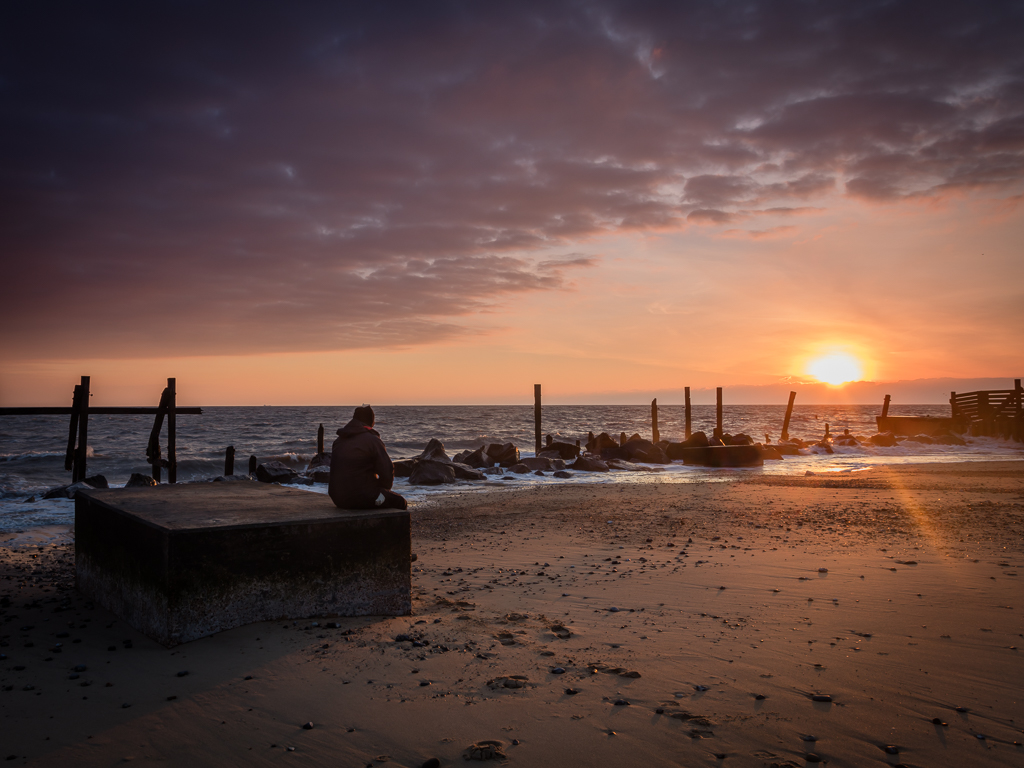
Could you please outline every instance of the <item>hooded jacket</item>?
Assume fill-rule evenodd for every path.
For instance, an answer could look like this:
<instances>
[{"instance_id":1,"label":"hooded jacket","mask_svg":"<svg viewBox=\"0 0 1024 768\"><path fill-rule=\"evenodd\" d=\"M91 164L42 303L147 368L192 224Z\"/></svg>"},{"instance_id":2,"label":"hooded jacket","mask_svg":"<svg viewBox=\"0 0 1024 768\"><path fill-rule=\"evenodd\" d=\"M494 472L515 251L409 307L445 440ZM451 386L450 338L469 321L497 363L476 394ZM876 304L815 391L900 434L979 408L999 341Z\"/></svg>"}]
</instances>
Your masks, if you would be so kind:
<instances>
[{"instance_id":1,"label":"hooded jacket","mask_svg":"<svg viewBox=\"0 0 1024 768\"><path fill-rule=\"evenodd\" d=\"M391 490L394 479L394 466L377 431L358 420L354 419L337 431L338 436L332 447L329 493L330 497L339 508L365 509L374 507L374 502L382 489Z\"/></svg>"}]
</instances>

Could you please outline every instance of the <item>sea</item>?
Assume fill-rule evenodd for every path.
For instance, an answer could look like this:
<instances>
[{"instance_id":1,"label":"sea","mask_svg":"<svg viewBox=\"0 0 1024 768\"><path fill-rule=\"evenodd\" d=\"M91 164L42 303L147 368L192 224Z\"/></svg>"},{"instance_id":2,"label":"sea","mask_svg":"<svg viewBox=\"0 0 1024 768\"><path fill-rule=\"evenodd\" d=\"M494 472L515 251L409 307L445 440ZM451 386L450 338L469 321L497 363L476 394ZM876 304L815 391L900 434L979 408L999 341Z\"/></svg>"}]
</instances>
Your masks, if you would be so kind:
<instances>
[{"instance_id":1,"label":"sea","mask_svg":"<svg viewBox=\"0 0 1024 768\"><path fill-rule=\"evenodd\" d=\"M439 495L458 493L493 493L508 488L570 483L664 483L725 482L751 473L793 475L856 472L885 464L1003 460L1024 460L1023 444L994 438L968 437L966 446L931 445L906 441L894 447L835 446L832 455L819 448L756 468L706 469L675 463L641 472L575 473L571 479L513 474L437 487L410 486L406 479L396 479L395 489L415 504ZM327 451L338 429L351 418L353 406L267 406L259 407L205 407L202 414L177 416L177 482L207 481L223 473L226 446L235 447L235 475L246 472L250 455L304 469L315 453L318 427L323 423ZM23 531L50 525L71 526L75 520L73 500L40 498L48 489L70 483L70 473L63 468L68 436L68 416L0 416L0 533ZM376 426L394 459L417 456L432 437L442 441L449 455L484 444L513 442L525 457L534 454L534 406L475 406L375 406ZM88 475L102 474L113 488L124 484L132 473L151 474L145 456L153 421L151 416L92 416L89 420L87 455ZM650 405L544 406L541 431L557 440L586 443L588 432L651 436ZM796 405L789 429L790 436L816 442L824 436L827 423L833 436L848 430L859 437L875 434L876 405ZM722 413L725 432L779 440L785 405L726 405ZM681 440L684 435L684 406L662 404L657 412L661 439ZM889 415L948 416L949 405L892 405ZM712 433L716 421L715 405L697 405L692 407L692 429ZM302 486L311 492L326 493L326 484ZM160 438L166 456L166 425Z\"/></svg>"}]
</instances>

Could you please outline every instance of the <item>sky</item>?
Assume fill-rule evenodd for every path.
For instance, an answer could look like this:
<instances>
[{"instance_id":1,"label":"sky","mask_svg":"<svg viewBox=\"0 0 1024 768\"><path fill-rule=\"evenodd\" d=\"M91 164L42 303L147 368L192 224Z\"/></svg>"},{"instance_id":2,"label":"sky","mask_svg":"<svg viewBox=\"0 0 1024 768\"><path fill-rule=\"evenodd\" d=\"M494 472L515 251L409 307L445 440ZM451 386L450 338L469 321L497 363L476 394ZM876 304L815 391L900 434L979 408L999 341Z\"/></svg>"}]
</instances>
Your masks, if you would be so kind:
<instances>
[{"instance_id":1,"label":"sky","mask_svg":"<svg viewBox=\"0 0 1024 768\"><path fill-rule=\"evenodd\" d=\"M201 404L530 403L537 382L552 403L637 402L720 386L778 392L810 385L813 360L842 353L858 362L857 378L870 382L933 381L939 402L950 378L993 378L1009 388L1024 369L1024 3L1018 2L545 2L314 3L286 2L8 3L0 37L0 405L64 405L80 375L92 376L93 405L155 403L167 377L176 376L179 402Z\"/></svg>"}]
</instances>

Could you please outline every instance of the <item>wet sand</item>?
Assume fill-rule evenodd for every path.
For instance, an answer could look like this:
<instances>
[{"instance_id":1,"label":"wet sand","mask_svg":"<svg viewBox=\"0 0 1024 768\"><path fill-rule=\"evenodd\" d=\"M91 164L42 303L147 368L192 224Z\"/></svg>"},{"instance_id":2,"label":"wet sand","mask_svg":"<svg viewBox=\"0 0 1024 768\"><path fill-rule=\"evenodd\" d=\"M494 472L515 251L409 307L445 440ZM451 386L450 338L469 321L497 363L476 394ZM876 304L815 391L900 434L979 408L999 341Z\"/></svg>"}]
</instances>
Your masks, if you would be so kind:
<instances>
[{"instance_id":1,"label":"wet sand","mask_svg":"<svg viewBox=\"0 0 1024 768\"><path fill-rule=\"evenodd\" d=\"M511 765L804 766L818 762L834 765L1021 765L1024 761L1024 576L1024 462L904 466L836 476L770 477L746 472L727 483L576 486L463 495L418 506L413 512L413 616L260 623L166 650L73 591L73 544L67 533L52 528L0 541L0 756L15 765L207 765L420 766L433 757L442 765L463 765L470 745L492 739Z\"/></svg>"}]
</instances>

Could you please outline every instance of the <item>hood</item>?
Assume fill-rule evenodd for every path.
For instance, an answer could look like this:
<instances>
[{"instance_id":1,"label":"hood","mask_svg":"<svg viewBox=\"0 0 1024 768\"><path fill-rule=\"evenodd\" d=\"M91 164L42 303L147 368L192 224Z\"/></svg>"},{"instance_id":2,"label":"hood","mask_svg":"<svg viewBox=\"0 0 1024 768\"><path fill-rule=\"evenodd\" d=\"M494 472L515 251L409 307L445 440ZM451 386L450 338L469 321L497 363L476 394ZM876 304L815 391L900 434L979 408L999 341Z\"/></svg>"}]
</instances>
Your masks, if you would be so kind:
<instances>
[{"instance_id":1,"label":"hood","mask_svg":"<svg viewBox=\"0 0 1024 768\"><path fill-rule=\"evenodd\" d=\"M338 438L351 438L369 432L379 437L379 433L375 430L359 420L353 419L342 428L337 430Z\"/></svg>"}]
</instances>

